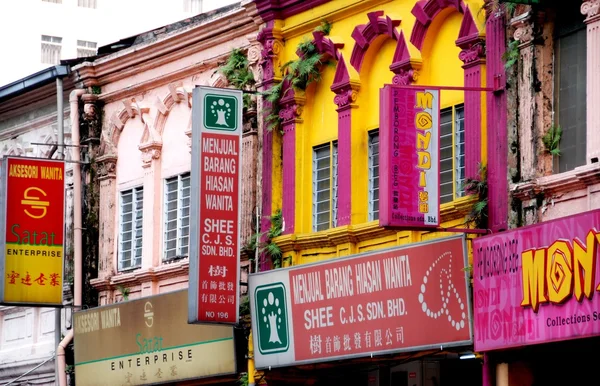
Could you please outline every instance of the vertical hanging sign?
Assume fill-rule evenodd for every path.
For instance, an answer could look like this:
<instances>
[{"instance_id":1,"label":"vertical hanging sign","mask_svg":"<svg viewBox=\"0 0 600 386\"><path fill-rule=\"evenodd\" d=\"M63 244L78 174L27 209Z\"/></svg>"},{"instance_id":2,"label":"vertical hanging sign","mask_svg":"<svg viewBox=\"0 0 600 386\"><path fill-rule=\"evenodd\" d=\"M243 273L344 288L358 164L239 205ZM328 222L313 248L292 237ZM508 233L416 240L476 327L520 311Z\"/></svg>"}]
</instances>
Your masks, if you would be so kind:
<instances>
[{"instance_id":1,"label":"vertical hanging sign","mask_svg":"<svg viewBox=\"0 0 600 386\"><path fill-rule=\"evenodd\" d=\"M411 228L440 226L440 208L439 189L440 183L439 162L439 143L440 109L439 90L435 89L386 85L380 92L380 204L379 221L381 226Z\"/></svg>"},{"instance_id":2,"label":"vertical hanging sign","mask_svg":"<svg viewBox=\"0 0 600 386\"><path fill-rule=\"evenodd\" d=\"M0 266L0 304L13 304L55 306L62 307L64 254L65 203L65 171L64 162L56 160L9 157L2 160L0 170L0 255L2 259Z\"/></svg>"},{"instance_id":3,"label":"vertical hanging sign","mask_svg":"<svg viewBox=\"0 0 600 386\"><path fill-rule=\"evenodd\" d=\"M204 87L196 87L193 92L192 129L192 164L191 175L192 191L190 237L190 273L188 299L188 323L219 323L236 324L239 316L239 297L240 209L241 173L242 91Z\"/></svg>"}]
</instances>

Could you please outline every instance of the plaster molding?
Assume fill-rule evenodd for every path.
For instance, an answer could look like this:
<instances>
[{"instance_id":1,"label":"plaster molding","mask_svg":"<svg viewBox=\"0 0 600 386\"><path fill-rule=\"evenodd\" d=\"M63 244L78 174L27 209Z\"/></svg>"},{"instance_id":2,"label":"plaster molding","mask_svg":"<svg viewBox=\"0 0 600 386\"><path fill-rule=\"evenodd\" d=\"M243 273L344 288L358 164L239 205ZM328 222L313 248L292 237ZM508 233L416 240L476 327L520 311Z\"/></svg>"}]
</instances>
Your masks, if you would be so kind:
<instances>
[{"instance_id":1,"label":"plaster molding","mask_svg":"<svg viewBox=\"0 0 600 386\"><path fill-rule=\"evenodd\" d=\"M418 80L418 71L421 67L422 63L420 59L412 59L409 52L408 47L403 31L401 31L397 41L397 43L393 58L393 61L389 68L394 74L392 81L393 84L400 85L410 85Z\"/></svg>"},{"instance_id":2,"label":"plaster molding","mask_svg":"<svg viewBox=\"0 0 600 386\"><path fill-rule=\"evenodd\" d=\"M261 80L263 75L263 69L261 65L261 47L259 43L251 43L247 50L247 57L250 69L253 74L254 78L257 82Z\"/></svg>"},{"instance_id":3,"label":"plaster molding","mask_svg":"<svg viewBox=\"0 0 600 386\"><path fill-rule=\"evenodd\" d=\"M467 48L463 49L459 54L459 59L464 63L463 67L476 64L480 64L485 58L486 53L485 52L485 45L483 41L481 41L471 45Z\"/></svg>"},{"instance_id":4,"label":"plaster molding","mask_svg":"<svg viewBox=\"0 0 600 386\"><path fill-rule=\"evenodd\" d=\"M572 192L576 190L584 190L590 186L600 184L600 164L595 163L579 167L567 172L541 177L534 180L514 185L511 190L511 195L515 198L521 201L531 200L541 193L550 196L559 195Z\"/></svg>"},{"instance_id":5,"label":"plaster molding","mask_svg":"<svg viewBox=\"0 0 600 386\"><path fill-rule=\"evenodd\" d=\"M160 159L162 150L162 142L149 142L142 145L139 145L139 149L142 153L142 167L147 168L152 165L152 161Z\"/></svg>"},{"instance_id":6,"label":"plaster molding","mask_svg":"<svg viewBox=\"0 0 600 386\"><path fill-rule=\"evenodd\" d=\"M283 43L282 41L283 37L280 30L281 29L274 25L263 28L258 34L257 39L262 45L260 65L262 68L263 77L262 81L271 81L277 79L281 79L281 74L280 69L281 65L280 60L280 55L283 50Z\"/></svg>"},{"instance_id":7,"label":"plaster molding","mask_svg":"<svg viewBox=\"0 0 600 386\"><path fill-rule=\"evenodd\" d=\"M410 85L414 83L418 80L419 75L417 71L411 68L407 69L401 69L397 70L391 82L395 85L406 86Z\"/></svg>"},{"instance_id":8,"label":"plaster molding","mask_svg":"<svg viewBox=\"0 0 600 386\"><path fill-rule=\"evenodd\" d=\"M111 154L106 154L101 156L96 159L98 166L98 175L100 180L109 179L116 179L116 166L118 158L115 152Z\"/></svg>"},{"instance_id":9,"label":"plaster molding","mask_svg":"<svg viewBox=\"0 0 600 386\"><path fill-rule=\"evenodd\" d=\"M256 30L256 26L243 8L240 8L231 13L223 15L219 18L203 24L198 24L173 35L169 35L147 43L142 43L95 60L92 64L88 62L73 67L74 79L86 86L100 85L117 81L183 58L188 58L211 47L221 44L229 44L233 38L248 35Z\"/></svg>"},{"instance_id":10,"label":"plaster molding","mask_svg":"<svg viewBox=\"0 0 600 386\"><path fill-rule=\"evenodd\" d=\"M598 20L600 16L599 14L600 6L600 0L587 0L589 1L584 1L580 8L581 13L586 16L585 23L591 23Z\"/></svg>"},{"instance_id":11,"label":"plaster molding","mask_svg":"<svg viewBox=\"0 0 600 386\"><path fill-rule=\"evenodd\" d=\"M189 258L170 263L161 262L160 266L141 269L137 269L133 271L115 274L108 278L102 279L93 279L89 282L97 291L115 291L117 286L123 286L128 288L141 285L150 282L161 282L173 278L187 278L189 271Z\"/></svg>"},{"instance_id":12,"label":"plaster molding","mask_svg":"<svg viewBox=\"0 0 600 386\"><path fill-rule=\"evenodd\" d=\"M283 119L282 125L285 132L293 130L295 126L290 124L294 123L298 123L302 122L302 115L306 99L304 93L302 92L292 90L291 85L285 85L288 89L285 97L281 99L280 103L281 109L280 107L279 117Z\"/></svg>"},{"instance_id":13,"label":"plaster molding","mask_svg":"<svg viewBox=\"0 0 600 386\"><path fill-rule=\"evenodd\" d=\"M356 101L357 93L360 89L360 82L357 74L351 74L351 70L347 65L345 58L340 53L340 56L336 67L336 71L334 75L333 83L330 89L336 94L334 98L334 103L340 107L348 105Z\"/></svg>"}]
</instances>

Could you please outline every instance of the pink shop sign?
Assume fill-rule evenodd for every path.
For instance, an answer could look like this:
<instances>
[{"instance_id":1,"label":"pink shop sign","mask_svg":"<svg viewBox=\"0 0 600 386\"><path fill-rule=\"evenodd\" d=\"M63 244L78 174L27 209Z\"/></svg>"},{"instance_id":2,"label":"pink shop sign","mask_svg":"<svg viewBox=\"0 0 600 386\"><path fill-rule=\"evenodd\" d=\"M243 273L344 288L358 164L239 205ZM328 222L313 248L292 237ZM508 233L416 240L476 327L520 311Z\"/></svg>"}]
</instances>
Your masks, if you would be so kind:
<instances>
[{"instance_id":1,"label":"pink shop sign","mask_svg":"<svg viewBox=\"0 0 600 386\"><path fill-rule=\"evenodd\" d=\"M600 335L600 259L598 255L600 239L600 209L510 231L478 238L473 241L474 312L475 348L478 352Z\"/></svg>"},{"instance_id":2,"label":"pink shop sign","mask_svg":"<svg viewBox=\"0 0 600 386\"><path fill-rule=\"evenodd\" d=\"M440 118L440 90L429 87L406 87L387 85L380 90L380 153L379 157L380 191L379 224L385 227L414 228L427 228L440 226L440 200L439 196L440 176L439 172L440 156L439 136Z\"/></svg>"}]
</instances>

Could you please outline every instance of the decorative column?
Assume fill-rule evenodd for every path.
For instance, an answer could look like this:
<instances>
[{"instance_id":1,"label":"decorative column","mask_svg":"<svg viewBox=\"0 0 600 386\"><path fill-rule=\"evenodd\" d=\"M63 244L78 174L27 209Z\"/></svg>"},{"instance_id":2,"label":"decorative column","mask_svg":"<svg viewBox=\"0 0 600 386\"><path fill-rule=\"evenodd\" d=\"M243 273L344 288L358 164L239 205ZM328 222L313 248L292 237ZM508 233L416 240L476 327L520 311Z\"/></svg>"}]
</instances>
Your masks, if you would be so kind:
<instances>
[{"instance_id":1,"label":"decorative column","mask_svg":"<svg viewBox=\"0 0 600 386\"><path fill-rule=\"evenodd\" d=\"M495 232L506 230L508 226L508 189L507 172L508 152L507 111L506 94L504 90L506 81L504 62L502 58L506 50L506 32L505 16L496 14L487 4L486 11L488 15L486 26L486 87L493 87L495 91L487 94L486 107L487 144L488 154L487 175L488 187L488 227Z\"/></svg>"},{"instance_id":2,"label":"decorative column","mask_svg":"<svg viewBox=\"0 0 600 386\"><path fill-rule=\"evenodd\" d=\"M162 143L151 141L143 144L139 146L141 153L144 172L143 186L144 190L143 195L143 220L142 269L145 270L159 265L161 260L159 255L161 236L161 229L163 228L160 223L162 216L162 212L160 194L163 190L161 186L161 155ZM145 294L142 290L142 296L150 295L152 294Z\"/></svg>"},{"instance_id":3,"label":"decorative column","mask_svg":"<svg viewBox=\"0 0 600 386\"><path fill-rule=\"evenodd\" d=\"M357 95L360 85L356 82L351 81L349 75L344 58L340 56L331 90L335 93L334 102L338 107L336 111L338 112L338 165L342 165L338 169L338 187L337 191L338 197L337 226L351 225L352 203L352 188L351 181L353 180L352 171L352 152L353 143L360 143L352 140L352 109L356 108Z\"/></svg>"},{"instance_id":4,"label":"decorative column","mask_svg":"<svg viewBox=\"0 0 600 386\"><path fill-rule=\"evenodd\" d=\"M534 102L535 98L535 91L533 85L533 81L536 75L535 70L534 24L530 17L514 22L513 26L517 28L514 33L514 39L519 42L519 55L520 59L518 81L518 96L519 100L518 107L519 137L521 172L522 180L530 180L535 177L536 167L536 143L534 133L534 119L536 107Z\"/></svg>"},{"instance_id":5,"label":"decorative column","mask_svg":"<svg viewBox=\"0 0 600 386\"><path fill-rule=\"evenodd\" d=\"M463 17L459 34L456 44L462 50L459 54L459 59L463 62L464 76L464 88L480 88L482 85L483 66L485 65L485 42L480 36L479 31L475 23L468 6ZM465 178L474 178L479 176L478 166L482 159L482 150L481 135L483 127L482 122L482 92L465 90L464 95L465 152Z\"/></svg>"},{"instance_id":6,"label":"decorative column","mask_svg":"<svg viewBox=\"0 0 600 386\"><path fill-rule=\"evenodd\" d=\"M587 150L586 159L586 163L590 164L595 157L597 163L600 156L600 137L597 132L600 126L600 91L600 0L591 0L584 2L581 6L581 11L586 17L585 22L587 25L587 78L586 98L587 106L586 112L587 126L586 146Z\"/></svg>"},{"instance_id":7,"label":"decorative column","mask_svg":"<svg viewBox=\"0 0 600 386\"><path fill-rule=\"evenodd\" d=\"M260 210L261 216L260 226L261 232L267 232L271 226L270 219L273 203L273 133L268 126L267 119L272 107L271 103L265 100L265 98L259 98L258 111L262 112L259 117L259 123L258 125L260 145L262 149L259 160L259 170L261 170L261 174L258 185L258 194L261 199L261 206ZM262 48L260 65L262 69L263 78L261 82L257 84L257 90L260 92L270 89L273 85L281 80L279 55L282 53L283 47L280 21L271 20L259 33L257 39L261 44ZM262 271L270 269L272 263L263 254L260 258L259 270Z\"/></svg>"},{"instance_id":8,"label":"decorative column","mask_svg":"<svg viewBox=\"0 0 600 386\"><path fill-rule=\"evenodd\" d=\"M282 213L285 226L282 234L293 234L295 230L296 193L296 125L303 122L301 116L305 101L305 97L296 93L290 88L286 96L280 102L281 107L279 115L282 120L283 142L283 162L282 166L283 172L283 182Z\"/></svg>"},{"instance_id":9,"label":"decorative column","mask_svg":"<svg viewBox=\"0 0 600 386\"><path fill-rule=\"evenodd\" d=\"M99 207L99 248L98 271L98 279L91 279L91 283L99 292L99 304L102 305L108 302L110 287L110 278L117 273L117 241L115 237L115 232L116 220L118 213L118 206L116 176L116 171L117 157L116 152L111 152L97 158L98 172L98 177L100 186Z\"/></svg>"},{"instance_id":10,"label":"decorative column","mask_svg":"<svg viewBox=\"0 0 600 386\"><path fill-rule=\"evenodd\" d=\"M464 111L465 133L465 177L470 178L477 177L479 172L478 167L482 160L482 152L481 133L483 128L481 111L482 95L481 91L470 91L466 90L464 94ZM482 70L485 63L485 46L482 40L478 39L461 45L462 50L459 55L460 60L464 63L463 67L464 71L464 87L480 88L482 83Z\"/></svg>"}]
</instances>

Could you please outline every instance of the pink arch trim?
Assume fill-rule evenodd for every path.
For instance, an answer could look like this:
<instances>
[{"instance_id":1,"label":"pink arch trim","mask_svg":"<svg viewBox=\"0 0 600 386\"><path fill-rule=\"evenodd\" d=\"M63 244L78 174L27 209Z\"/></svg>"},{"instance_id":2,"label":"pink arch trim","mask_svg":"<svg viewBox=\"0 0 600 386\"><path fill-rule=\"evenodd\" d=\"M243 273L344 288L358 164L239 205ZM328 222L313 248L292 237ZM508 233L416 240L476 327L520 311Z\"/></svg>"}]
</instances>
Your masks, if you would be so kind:
<instances>
[{"instance_id":1,"label":"pink arch trim","mask_svg":"<svg viewBox=\"0 0 600 386\"><path fill-rule=\"evenodd\" d=\"M385 35L397 41L399 39L400 35L396 27L400 25L401 21L392 19L388 16L384 17L384 11L375 11L367 14L369 22L366 24L356 26L351 35L355 42L355 44L350 59L350 64L354 67L357 72L360 72L363 60L372 42L378 37L382 35Z\"/></svg>"},{"instance_id":2,"label":"pink arch trim","mask_svg":"<svg viewBox=\"0 0 600 386\"><path fill-rule=\"evenodd\" d=\"M416 20L412 30L410 40L412 44L421 51L428 28L435 17L445 8L452 7L462 13L464 13L467 7L462 0L421 0L416 3L411 12L415 16Z\"/></svg>"}]
</instances>

